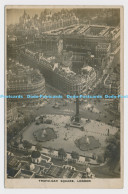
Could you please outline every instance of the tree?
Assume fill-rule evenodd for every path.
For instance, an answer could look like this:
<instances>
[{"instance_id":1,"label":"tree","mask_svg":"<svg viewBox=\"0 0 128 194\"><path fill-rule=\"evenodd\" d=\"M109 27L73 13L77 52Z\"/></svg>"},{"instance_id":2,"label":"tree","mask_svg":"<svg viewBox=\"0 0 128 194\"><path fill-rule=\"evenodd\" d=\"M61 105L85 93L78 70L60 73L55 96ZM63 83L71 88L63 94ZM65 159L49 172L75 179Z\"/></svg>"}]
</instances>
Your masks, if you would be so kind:
<instances>
[{"instance_id":1,"label":"tree","mask_svg":"<svg viewBox=\"0 0 128 194\"><path fill-rule=\"evenodd\" d=\"M24 139L23 146L26 150L31 149L32 145L31 143L26 140L25 141Z\"/></svg>"},{"instance_id":2,"label":"tree","mask_svg":"<svg viewBox=\"0 0 128 194\"><path fill-rule=\"evenodd\" d=\"M104 155L101 154L97 156L97 162L100 163L104 163Z\"/></svg>"},{"instance_id":3,"label":"tree","mask_svg":"<svg viewBox=\"0 0 128 194\"><path fill-rule=\"evenodd\" d=\"M14 141L14 146L17 147L19 146L17 145L19 145L17 141Z\"/></svg>"},{"instance_id":4,"label":"tree","mask_svg":"<svg viewBox=\"0 0 128 194\"><path fill-rule=\"evenodd\" d=\"M51 147L48 148L50 154L54 152L54 149Z\"/></svg>"},{"instance_id":5,"label":"tree","mask_svg":"<svg viewBox=\"0 0 128 194\"><path fill-rule=\"evenodd\" d=\"M28 114L25 114L24 117L24 121L25 125L29 125L28 124L35 121L36 113L35 115L34 111L32 111Z\"/></svg>"},{"instance_id":6,"label":"tree","mask_svg":"<svg viewBox=\"0 0 128 194\"><path fill-rule=\"evenodd\" d=\"M66 156L67 155L63 148L62 148L58 150L58 156L63 160Z\"/></svg>"},{"instance_id":7,"label":"tree","mask_svg":"<svg viewBox=\"0 0 128 194\"><path fill-rule=\"evenodd\" d=\"M79 154L77 152L73 151L71 154L71 157L74 159L78 160L79 158Z\"/></svg>"},{"instance_id":8,"label":"tree","mask_svg":"<svg viewBox=\"0 0 128 194\"><path fill-rule=\"evenodd\" d=\"M39 151L43 150L42 149L42 144L41 143L37 143L36 145L36 149Z\"/></svg>"},{"instance_id":9,"label":"tree","mask_svg":"<svg viewBox=\"0 0 128 194\"><path fill-rule=\"evenodd\" d=\"M115 135L111 135L108 139L107 137L106 143L107 141L107 145L105 150L104 157L107 161L107 163L111 170L114 170L117 164L119 163L120 159L120 132L118 131Z\"/></svg>"}]
</instances>

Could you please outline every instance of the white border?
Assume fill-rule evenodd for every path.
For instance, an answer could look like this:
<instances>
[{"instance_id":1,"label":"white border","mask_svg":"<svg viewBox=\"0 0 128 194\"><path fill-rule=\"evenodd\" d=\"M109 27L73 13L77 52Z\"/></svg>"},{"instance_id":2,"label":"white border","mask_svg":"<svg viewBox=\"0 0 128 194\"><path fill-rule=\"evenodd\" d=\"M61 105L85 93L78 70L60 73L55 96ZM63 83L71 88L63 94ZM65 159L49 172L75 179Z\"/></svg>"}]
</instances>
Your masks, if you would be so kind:
<instances>
[{"instance_id":1,"label":"white border","mask_svg":"<svg viewBox=\"0 0 128 194\"><path fill-rule=\"evenodd\" d=\"M56 0L57 1L49 0L18 0L1 0L0 3L0 60L0 94L4 94L4 6L7 5L123 5L124 7L124 95L128 94L128 61L127 57L128 53L128 0L97 0L66 0L62 1ZM18 192L19 194L23 192L26 193L31 192L31 194L35 194L35 193L37 189L5 189L4 186L4 113L4 99L0 99L0 124L1 128L0 135L0 192L1 194L6 193L14 193L14 194ZM128 128L127 130L128 122L128 99L124 99L124 189L117 190L117 189L110 190L94 189L90 189L86 191L88 192L93 193L99 194L104 192L104 194L109 192L118 194L119 193L128 193L128 152L127 154L128 146ZM61 189L61 191L57 189L52 190L48 189L44 191L44 189L43 192L44 192L49 194L50 192L59 194L59 192L63 193L68 192L73 192L74 194L78 192L87 192L81 189L82 190L76 189L70 190L65 190ZM42 193L42 188L37 190L38 194Z\"/></svg>"}]
</instances>

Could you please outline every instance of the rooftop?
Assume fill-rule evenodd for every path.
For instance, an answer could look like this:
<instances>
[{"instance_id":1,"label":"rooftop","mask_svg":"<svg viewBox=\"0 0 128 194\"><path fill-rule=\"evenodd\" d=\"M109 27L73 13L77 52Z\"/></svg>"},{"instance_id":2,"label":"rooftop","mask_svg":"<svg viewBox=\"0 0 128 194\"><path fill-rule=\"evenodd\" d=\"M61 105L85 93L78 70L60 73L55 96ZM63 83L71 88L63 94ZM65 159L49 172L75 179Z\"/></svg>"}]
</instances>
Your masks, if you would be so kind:
<instances>
[{"instance_id":1,"label":"rooftop","mask_svg":"<svg viewBox=\"0 0 128 194\"><path fill-rule=\"evenodd\" d=\"M9 87L11 87L13 83L13 87L15 83L21 85L22 85L26 84L31 83L35 84L40 82L44 80L43 76L42 75L39 71L29 67L30 66L25 66L21 64L20 63L15 61L14 63L11 63L10 68L7 73L8 88Z\"/></svg>"},{"instance_id":2,"label":"rooftop","mask_svg":"<svg viewBox=\"0 0 128 194\"><path fill-rule=\"evenodd\" d=\"M96 49L108 49L110 46L110 44L108 43L99 43L96 47Z\"/></svg>"},{"instance_id":3,"label":"rooftop","mask_svg":"<svg viewBox=\"0 0 128 194\"><path fill-rule=\"evenodd\" d=\"M23 170L19 171L15 178L30 178L33 174L34 173L28 170L25 170L21 169Z\"/></svg>"}]
</instances>

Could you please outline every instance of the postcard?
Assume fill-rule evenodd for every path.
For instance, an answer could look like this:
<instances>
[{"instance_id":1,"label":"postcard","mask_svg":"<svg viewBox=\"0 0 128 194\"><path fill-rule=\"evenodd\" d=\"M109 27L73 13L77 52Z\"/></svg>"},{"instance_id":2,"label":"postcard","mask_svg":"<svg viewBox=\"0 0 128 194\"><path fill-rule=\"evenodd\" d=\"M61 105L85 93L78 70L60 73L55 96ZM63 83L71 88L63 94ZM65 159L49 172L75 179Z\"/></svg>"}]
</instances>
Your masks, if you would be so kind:
<instances>
[{"instance_id":1,"label":"postcard","mask_svg":"<svg viewBox=\"0 0 128 194\"><path fill-rule=\"evenodd\" d=\"M5 94L0 96L5 102L5 187L8 188L123 188L123 133L124 129L123 124L123 100L125 97L123 91L123 50L124 46L123 37L123 27L124 23L123 14L123 6L36 6L13 6L5 6Z\"/></svg>"}]
</instances>

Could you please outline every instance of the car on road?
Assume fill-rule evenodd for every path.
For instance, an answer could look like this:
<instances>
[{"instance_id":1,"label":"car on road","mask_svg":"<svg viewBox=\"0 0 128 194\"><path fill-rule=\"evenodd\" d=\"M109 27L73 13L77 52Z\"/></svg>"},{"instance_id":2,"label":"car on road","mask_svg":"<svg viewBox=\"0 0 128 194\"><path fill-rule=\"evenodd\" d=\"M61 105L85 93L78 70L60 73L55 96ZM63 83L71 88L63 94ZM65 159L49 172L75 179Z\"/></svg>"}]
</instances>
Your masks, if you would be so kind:
<instances>
[{"instance_id":1,"label":"car on road","mask_svg":"<svg viewBox=\"0 0 128 194\"><path fill-rule=\"evenodd\" d=\"M59 105L58 104L54 104L52 107L56 109L60 109Z\"/></svg>"}]
</instances>

